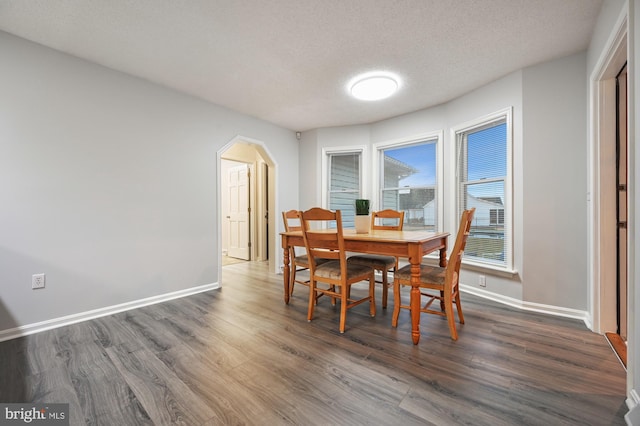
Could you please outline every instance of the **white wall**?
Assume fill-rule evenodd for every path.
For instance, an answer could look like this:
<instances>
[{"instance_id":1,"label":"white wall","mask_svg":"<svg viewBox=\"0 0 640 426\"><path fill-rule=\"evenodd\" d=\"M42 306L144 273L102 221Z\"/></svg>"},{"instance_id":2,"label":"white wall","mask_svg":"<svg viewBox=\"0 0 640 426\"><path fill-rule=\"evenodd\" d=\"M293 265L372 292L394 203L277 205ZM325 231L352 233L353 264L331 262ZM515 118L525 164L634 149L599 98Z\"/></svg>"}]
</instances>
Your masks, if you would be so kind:
<instances>
[{"instance_id":1,"label":"white wall","mask_svg":"<svg viewBox=\"0 0 640 426\"><path fill-rule=\"evenodd\" d=\"M586 71L586 54L582 53L515 72L443 105L371 124L368 146L387 141L412 138L417 135L444 131L444 180L445 206L444 229L455 234L458 221L454 210L453 189L455 177L452 172L455 151L450 128L507 108L513 108L513 169L514 274L464 269L461 278L463 283L497 299L517 302L523 306L547 305L549 309L579 316L587 310L586 247ZM354 145L366 142L366 126L357 126L356 136L350 127L317 130L313 132L313 152L320 153L323 147L334 146L340 141L351 141ZM478 289L478 274L486 275L486 289ZM570 265L571 270L563 269L561 265ZM560 156L549 155L554 149Z\"/></svg>"},{"instance_id":2,"label":"white wall","mask_svg":"<svg viewBox=\"0 0 640 426\"><path fill-rule=\"evenodd\" d=\"M216 192L217 181L216 152L237 135L265 142L278 165L295 164L298 160L298 143L293 132L267 123L0 32L1 65L0 72L0 195L0 331L135 300L219 282ZM279 205L290 207L298 204L298 167L283 167L277 172ZM34 291L30 289L31 274L46 273L47 289Z\"/></svg>"}]
</instances>

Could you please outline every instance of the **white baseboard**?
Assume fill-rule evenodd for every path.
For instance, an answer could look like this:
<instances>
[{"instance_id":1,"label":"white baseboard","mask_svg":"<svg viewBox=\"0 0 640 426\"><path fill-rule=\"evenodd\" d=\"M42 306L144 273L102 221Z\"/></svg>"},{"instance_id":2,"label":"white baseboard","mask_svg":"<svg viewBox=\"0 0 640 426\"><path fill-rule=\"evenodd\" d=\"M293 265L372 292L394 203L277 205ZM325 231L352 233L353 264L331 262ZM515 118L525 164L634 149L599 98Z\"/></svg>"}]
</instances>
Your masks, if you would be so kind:
<instances>
[{"instance_id":1,"label":"white baseboard","mask_svg":"<svg viewBox=\"0 0 640 426\"><path fill-rule=\"evenodd\" d=\"M146 306L155 304L203 292L220 288L219 283L213 283L169 293L164 294L111 306L101 308L44 321L4 330L0 330L0 342L52 329L85 321L92 319Z\"/></svg>"},{"instance_id":2,"label":"white baseboard","mask_svg":"<svg viewBox=\"0 0 640 426\"><path fill-rule=\"evenodd\" d=\"M527 302L506 296L494 293L464 284L460 284L461 291L513 307L525 310L558 316L582 320L590 330L590 317L587 311L542 304Z\"/></svg>"},{"instance_id":3,"label":"white baseboard","mask_svg":"<svg viewBox=\"0 0 640 426\"><path fill-rule=\"evenodd\" d=\"M626 401L626 403L629 409L632 409L637 406L640 402L640 397L638 394L637 390L634 388L629 392L628 397Z\"/></svg>"},{"instance_id":4,"label":"white baseboard","mask_svg":"<svg viewBox=\"0 0 640 426\"><path fill-rule=\"evenodd\" d=\"M633 426L640 425L640 404L639 406L640 399L637 392L635 388L629 392L626 400L626 404L629 409L628 413L625 416L625 420L627 424Z\"/></svg>"}]
</instances>

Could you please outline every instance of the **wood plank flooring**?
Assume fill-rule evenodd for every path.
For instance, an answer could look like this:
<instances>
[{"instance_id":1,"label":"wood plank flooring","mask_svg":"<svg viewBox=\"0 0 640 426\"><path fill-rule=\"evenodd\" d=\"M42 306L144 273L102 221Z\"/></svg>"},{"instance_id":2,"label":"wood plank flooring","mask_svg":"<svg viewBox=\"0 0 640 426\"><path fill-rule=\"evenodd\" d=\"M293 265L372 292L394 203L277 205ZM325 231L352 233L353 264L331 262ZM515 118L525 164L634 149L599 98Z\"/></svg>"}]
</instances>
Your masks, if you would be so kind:
<instances>
[{"instance_id":1,"label":"wood plank flooring","mask_svg":"<svg viewBox=\"0 0 640 426\"><path fill-rule=\"evenodd\" d=\"M627 364L627 347L626 343L620 335L616 333L611 333L607 332L605 335L611 347L614 351L618 357L620 361L626 368Z\"/></svg>"},{"instance_id":2,"label":"wood plank flooring","mask_svg":"<svg viewBox=\"0 0 640 426\"><path fill-rule=\"evenodd\" d=\"M377 295L378 315L371 319L366 303L348 311L346 334L338 333L339 309L331 307L328 299L319 302L313 322L306 322L307 287L297 286L290 305L283 304L282 277L269 273L264 263L248 262L223 267L223 289L175 300L0 343L0 402L69 403L71 425L282 425L413 425L623 425L625 412L625 371L603 337L588 331L582 322L516 310L469 295L462 295L466 324L459 327L459 341L450 340L446 319L429 315L422 318L420 345L412 345L409 312L401 312L398 328L391 328L392 300L387 310L380 309L380 291ZM352 291L366 291L365 285Z\"/></svg>"}]
</instances>

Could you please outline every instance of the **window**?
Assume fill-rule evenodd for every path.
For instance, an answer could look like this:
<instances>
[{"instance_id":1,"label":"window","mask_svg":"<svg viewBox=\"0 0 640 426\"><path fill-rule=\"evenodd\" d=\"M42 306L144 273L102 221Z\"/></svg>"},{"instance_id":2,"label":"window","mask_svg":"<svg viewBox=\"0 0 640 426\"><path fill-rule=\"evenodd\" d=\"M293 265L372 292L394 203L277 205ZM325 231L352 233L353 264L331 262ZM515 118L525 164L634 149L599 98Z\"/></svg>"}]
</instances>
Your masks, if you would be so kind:
<instances>
[{"instance_id":1,"label":"window","mask_svg":"<svg viewBox=\"0 0 640 426\"><path fill-rule=\"evenodd\" d=\"M509 216L511 201L510 176L510 111L504 111L454 131L456 140L457 216L459 218L463 210L475 207L476 211L465 250L465 260L499 267L510 268L512 255L510 250L512 233Z\"/></svg>"},{"instance_id":2,"label":"window","mask_svg":"<svg viewBox=\"0 0 640 426\"><path fill-rule=\"evenodd\" d=\"M504 225L504 209L490 209L489 212L490 220L490 224L493 225Z\"/></svg>"},{"instance_id":3,"label":"window","mask_svg":"<svg viewBox=\"0 0 640 426\"><path fill-rule=\"evenodd\" d=\"M327 208L334 210L341 210L343 226L345 228L353 228L355 225L355 200L361 197L362 155L361 150L356 152L335 152L326 154L327 166Z\"/></svg>"},{"instance_id":4,"label":"window","mask_svg":"<svg viewBox=\"0 0 640 426\"><path fill-rule=\"evenodd\" d=\"M380 193L379 210L388 209L401 210L405 212L404 229L421 229L434 230L438 229L437 152L437 145L438 137L408 144L389 146L380 150Z\"/></svg>"}]
</instances>

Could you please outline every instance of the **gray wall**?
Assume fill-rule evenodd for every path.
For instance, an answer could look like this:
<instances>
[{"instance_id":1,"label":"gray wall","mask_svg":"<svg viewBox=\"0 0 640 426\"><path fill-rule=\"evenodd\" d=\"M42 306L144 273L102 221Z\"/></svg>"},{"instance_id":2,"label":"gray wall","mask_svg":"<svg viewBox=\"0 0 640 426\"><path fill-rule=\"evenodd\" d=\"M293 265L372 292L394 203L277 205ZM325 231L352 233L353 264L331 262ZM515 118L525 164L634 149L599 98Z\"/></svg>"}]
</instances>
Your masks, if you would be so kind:
<instances>
[{"instance_id":1,"label":"gray wall","mask_svg":"<svg viewBox=\"0 0 640 426\"><path fill-rule=\"evenodd\" d=\"M216 153L238 134L265 143L278 165L278 210L298 207L298 168L286 166L298 162L298 143L293 132L26 41L0 31L1 68L0 72L0 300L4 307L0 313L0 331L73 314L219 282L218 269L216 188L217 184ZM46 273L47 285L45 290L31 290L31 274ZM281 250L276 253L280 265Z\"/></svg>"},{"instance_id":2,"label":"gray wall","mask_svg":"<svg viewBox=\"0 0 640 426\"><path fill-rule=\"evenodd\" d=\"M588 75L593 71L600 56L611 34L612 29L626 4L626 0L604 0L592 36L587 53L587 67Z\"/></svg>"},{"instance_id":3,"label":"gray wall","mask_svg":"<svg viewBox=\"0 0 640 426\"><path fill-rule=\"evenodd\" d=\"M321 159L318 150L318 130L311 130L302 133L299 150L299 179L302 183L300 193L300 205L292 207L298 209L305 210L315 206L321 205L320 168L320 163Z\"/></svg>"},{"instance_id":4,"label":"gray wall","mask_svg":"<svg viewBox=\"0 0 640 426\"><path fill-rule=\"evenodd\" d=\"M524 226L522 238L524 242L523 275L523 300L584 310L588 310L587 217L587 147L587 113L586 54L582 53L525 69L523 73L523 174L523 188Z\"/></svg>"}]
</instances>

